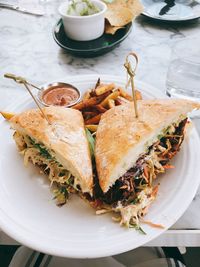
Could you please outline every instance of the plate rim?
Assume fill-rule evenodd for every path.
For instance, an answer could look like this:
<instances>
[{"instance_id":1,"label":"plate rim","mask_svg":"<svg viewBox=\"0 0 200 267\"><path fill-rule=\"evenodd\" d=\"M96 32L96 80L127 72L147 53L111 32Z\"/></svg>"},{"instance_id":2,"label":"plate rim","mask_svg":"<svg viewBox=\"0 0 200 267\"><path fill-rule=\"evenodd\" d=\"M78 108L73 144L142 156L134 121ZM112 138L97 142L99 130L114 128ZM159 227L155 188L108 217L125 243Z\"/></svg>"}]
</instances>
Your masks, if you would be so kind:
<instances>
[{"instance_id":1,"label":"plate rim","mask_svg":"<svg viewBox=\"0 0 200 267\"><path fill-rule=\"evenodd\" d=\"M178 22L176 23L180 22L184 22L196 20L200 18L200 15L194 17L190 17L186 19L178 19L180 20L174 19L166 19L162 18L159 16L154 16L150 14L149 13L144 11L145 12L140 13L145 17L147 17L152 19L155 20L163 21L164 23L164 21L167 22Z\"/></svg>"},{"instance_id":2,"label":"plate rim","mask_svg":"<svg viewBox=\"0 0 200 267\"><path fill-rule=\"evenodd\" d=\"M56 28L59 24L63 24L62 19L61 17L54 26L52 32L53 37L55 41L59 46L67 51L77 53L97 52L105 50L110 49L122 42L125 38L126 39L131 32L133 27L133 23L131 22L126 25L125 26L125 27L129 27L128 30L124 36L118 40L111 44L107 46L98 48L88 49L87 50L81 49L74 49L66 46L61 43L56 36Z\"/></svg>"},{"instance_id":3,"label":"plate rim","mask_svg":"<svg viewBox=\"0 0 200 267\"><path fill-rule=\"evenodd\" d=\"M146 3L148 3L144 0L142 0L142 3L144 7L144 11L140 14L146 17L151 18L151 19L165 22L169 22L173 23L178 22L176 23L180 22L184 22L196 20L200 18L200 14L198 15L197 13L196 15L194 14L193 16L189 16L185 18L179 19L172 19L164 18L161 16L154 16L149 13L145 11L146 7L150 6L145 4ZM152 3L157 3L155 2L152 0ZM184 5L185 7L185 4L181 4Z\"/></svg>"},{"instance_id":4,"label":"plate rim","mask_svg":"<svg viewBox=\"0 0 200 267\"><path fill-rule=\"evenodd\" d=\"M33 243L25 237L21 236L14 228L10 231L10 225L5 223L4 225L2 224L3 216L6 216L6 221L12 221L8 214L3 214L0 218L0 226L2 230L9 234L12 232L12 236L21 243L40 251L54 255L63 257L82 258L96 258L108 256L118 254L136 248L128 243L126 243L126 247L122 249L121 248L115 249L112 248L108 249L106 253L101 251L96 250L91 253L89 252L86 256L84 251L83 253L74 251L73 253L62 249L61 252L57 247L56 249L51 247L45 248L39 242ZM100 75L101 79L115 80L117 82L115 83L125 81L124 77L117 76L113 75L107 75L93 74L91 75L83 75L65 76L64 80L68 79L73 81L82 80L82 79L86 81L89 79L93 80L94 78L97 79ZM187 205L184 206L184 209L182 206L177 212L178 216L173 216L176 218L175 220L170 218L169 221L173 220L168 228L183 214L190 204L198 188L200 181L200 177L197 182L195 178L195 187L192 188L192 193L187 200ZM154 92L159 92L159 98L161 94L167 98L167 97L164 93L155 87L147 84L148 83L141 82L136 80L136 86L140 87L144 86L145 90L149 89L150 90L154 90ZM138 243L140 244L136 247L143 245L148 242L156 238L167 230L167 229L156 230L157 234L150 238L148 238L148 235L144 237L148 241ZM200 145L200 138L195 127L193 127L193 134L197 139L197 141ZM20 104L18 99L12 106L11 111L23 104L23 103ZM4 213L0 205L0 214ZM27 101L27 97L23 97L23 101ZM21 225L17 226L21 228L24 230ZM0 125L2 122L0 120ZM15 221L14 224L16 227ZM200 151L199 156L200 158ZM197 166L195 169L196 170Z\"/></svg>"}]
</instances>

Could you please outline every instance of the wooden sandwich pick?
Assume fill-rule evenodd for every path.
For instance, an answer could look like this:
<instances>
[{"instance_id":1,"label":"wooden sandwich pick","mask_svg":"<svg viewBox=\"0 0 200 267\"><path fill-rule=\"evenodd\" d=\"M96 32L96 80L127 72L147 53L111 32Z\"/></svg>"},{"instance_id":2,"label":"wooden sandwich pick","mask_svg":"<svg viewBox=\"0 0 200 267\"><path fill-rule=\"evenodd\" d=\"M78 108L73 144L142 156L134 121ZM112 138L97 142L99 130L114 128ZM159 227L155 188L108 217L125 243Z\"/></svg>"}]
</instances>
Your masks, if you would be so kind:
<instances>
[{"instance_id":1,"label":"wooden sandwich pick","mask_svg":"<svg viewBox=\"0 0 200 267\"><path fill-rule=\"evenodd\" d=\"M127 74L128 79L127 80L126 88L131 84L133 99L134 102L135 116L137 119L138 115L137 102L134 83L135 72L137 68L138 63L138 59L137 55L133 52L131 52L127 55L126 60L124 66L126 68ZM135 59L136 63L135 67L134 68L133 70L130 62L129 59L130 55L131 56Z\"/></svg>"},{"instance_id":2,"label":"wooden sandwich pick","mask_svg":"<svg viewBox=\"0 0 200 267\"><path fill-rule=\"evenodd\" d=\"M31 96L41 112L43 116L46 120L48 123L48 124L52 125L51 124L47 116L46 116L39 103L31 91L29 87L30 86L31 86L39 90L40 90L40 88L34 85L29 82L24 78L20 76L16 76L16 75L9 73L8 73L4 74L5 79L6 78L13 79L16 83L23 84Z\"/></svg>"}]
</instances>

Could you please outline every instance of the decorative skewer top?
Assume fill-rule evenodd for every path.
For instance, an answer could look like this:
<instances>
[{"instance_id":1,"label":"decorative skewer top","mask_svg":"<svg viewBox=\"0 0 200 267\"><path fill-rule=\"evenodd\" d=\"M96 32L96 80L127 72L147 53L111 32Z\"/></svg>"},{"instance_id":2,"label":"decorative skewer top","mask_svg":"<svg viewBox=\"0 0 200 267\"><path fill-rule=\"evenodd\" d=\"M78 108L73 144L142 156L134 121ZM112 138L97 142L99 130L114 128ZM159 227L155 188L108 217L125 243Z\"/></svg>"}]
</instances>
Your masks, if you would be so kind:
<instances>
[{"instance_id":1,"label":"decorative skewer top","mask_svg":"<svg viewBox=\"0 0 200 267\"><path fill-rule=\"evenodd\" d=\"M124 66L126 68L127 74L129 77L127 80L126 88L128 87L131 82L131 85L133 97L134 105L136 119L138 117L137 100L136 101L135 91L134 82L135 72L137 68L138 63L138 59L137 55L133 52L131 52L126 56L126 60ZM130 56L134 57L134 58L136 62L134 69L132 68L129 58Z\"/></svg>"},{"instance_id":2,"label":"decorative skewer top","mask_svg":"<svg viewBox=\"0 0 200 267\"><path fill-rule=\"evenodd\" d=\"M41 90L40 88L30 83L24 78L20 76L16 76L16 75L9 73L8 73L4 74L5 79L6 78L13 79L16 83L23 84L30 94L36 104L41 112L43 116L46 120L48 123L48 124L52 125L51 124L48 118L45 114L40 105L38 101L33 94L28 86L29 85L39 90Z\"/></svg>"}]
</instances>

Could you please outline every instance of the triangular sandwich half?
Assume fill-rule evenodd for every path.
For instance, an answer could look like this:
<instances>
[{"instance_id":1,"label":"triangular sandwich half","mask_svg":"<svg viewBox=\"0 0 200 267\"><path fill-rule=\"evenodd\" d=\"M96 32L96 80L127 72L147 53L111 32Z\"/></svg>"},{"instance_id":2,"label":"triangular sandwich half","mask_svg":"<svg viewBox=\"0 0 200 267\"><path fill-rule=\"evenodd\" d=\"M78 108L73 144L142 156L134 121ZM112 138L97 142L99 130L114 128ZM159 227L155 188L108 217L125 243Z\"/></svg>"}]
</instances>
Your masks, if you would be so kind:
<instances>
[{"instance_id":1,"label":"triangular sandwich half","mask_svg":"<svg viewBox=\"0 0 200 267\"><path fill-rule=\"evenodd\" d=\"M92 173L92 167L88 141L86 136L82 114L78 111L73 109L60 107L51 107L43 108L43 111L48 119L47 121L39 109L34 109L23 112L15 116L10 120L12 128L15 129L14 138L19 149L24 156L24 161L26 164L29 160L34 164L40 167L42 171L48 175L51 182L57 185L58 189L57 194L58 200L58 204L64 204L68 193L75 190L92 195L93 178Z\"/></svg>"},{"instance_id":2,"label":"triangular sandwich half","mask_svg":"<svg viewBox=\"0 0 200 267\"><path fill-rule=\"evenodd\" d=\"M119 106L114 107L102 115L100 123L97 130L96 137L95 155L99 186L96 194L103 203L107 205L113 210L119 212L121 217L121 223L128 225L137 225L139 217L146 213L149 205L155 198L157 190L153 185L153 181L159 173L163 173L166 169L171 167L169 164L170 159L177 153L184 138L184 130L187 123L187 113L195 109L200 109L200 104L185 100L163 99L161 100L144 100L138 101L138 109L139 117L135 118L134 106L133 102Z\"/></svg>"}]
</instances>

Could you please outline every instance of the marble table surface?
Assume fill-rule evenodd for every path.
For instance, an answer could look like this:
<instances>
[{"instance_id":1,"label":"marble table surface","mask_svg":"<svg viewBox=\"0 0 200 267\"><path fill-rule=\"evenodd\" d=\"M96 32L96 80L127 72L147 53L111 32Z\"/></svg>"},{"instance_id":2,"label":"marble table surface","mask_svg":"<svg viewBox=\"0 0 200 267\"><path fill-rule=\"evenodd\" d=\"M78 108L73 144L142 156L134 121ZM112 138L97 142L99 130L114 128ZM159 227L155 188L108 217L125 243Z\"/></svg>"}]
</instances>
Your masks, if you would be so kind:
<instances>
[{"instance_id":1,"label":"marble table surface","mask_svg":"<svg viewBox=\"0 0 200 267\"><path fill-rule=\"evenodd\" d=\"M140 15L133 24L132 32L124 42L114 50L102 56L90 59L73 57L60 48L55 42L52 35L52 29L59 17L57 10L58 4L63 1L55 1L51 0L47 1L44 0L40 2L46 12L46 16L38 17L5 9L0 9L0 109L5 111L8 104L18 99L26 93L24 89L9 80L3 79L3 74L7 72L13 73L24 76L36 84L42 84L46 82L73 75L86 74L101 74L124 75L123 65L125 57L130 51L135 51L139 58L139 64L137 72L137 79L154 86L165 92L165 88L166 74L170 59L170 54L173 44L180 40L196 37L199 42L193 44L200 46L200 20L189 23L178 25L163 23L153 22ZM184 214L172 228L175 229L200 229L200 188L192 203ZM30 5L38 1L28 1ZM23 3L27 5L27 1L17 1Z\"/></svg>"}]
</instances>

